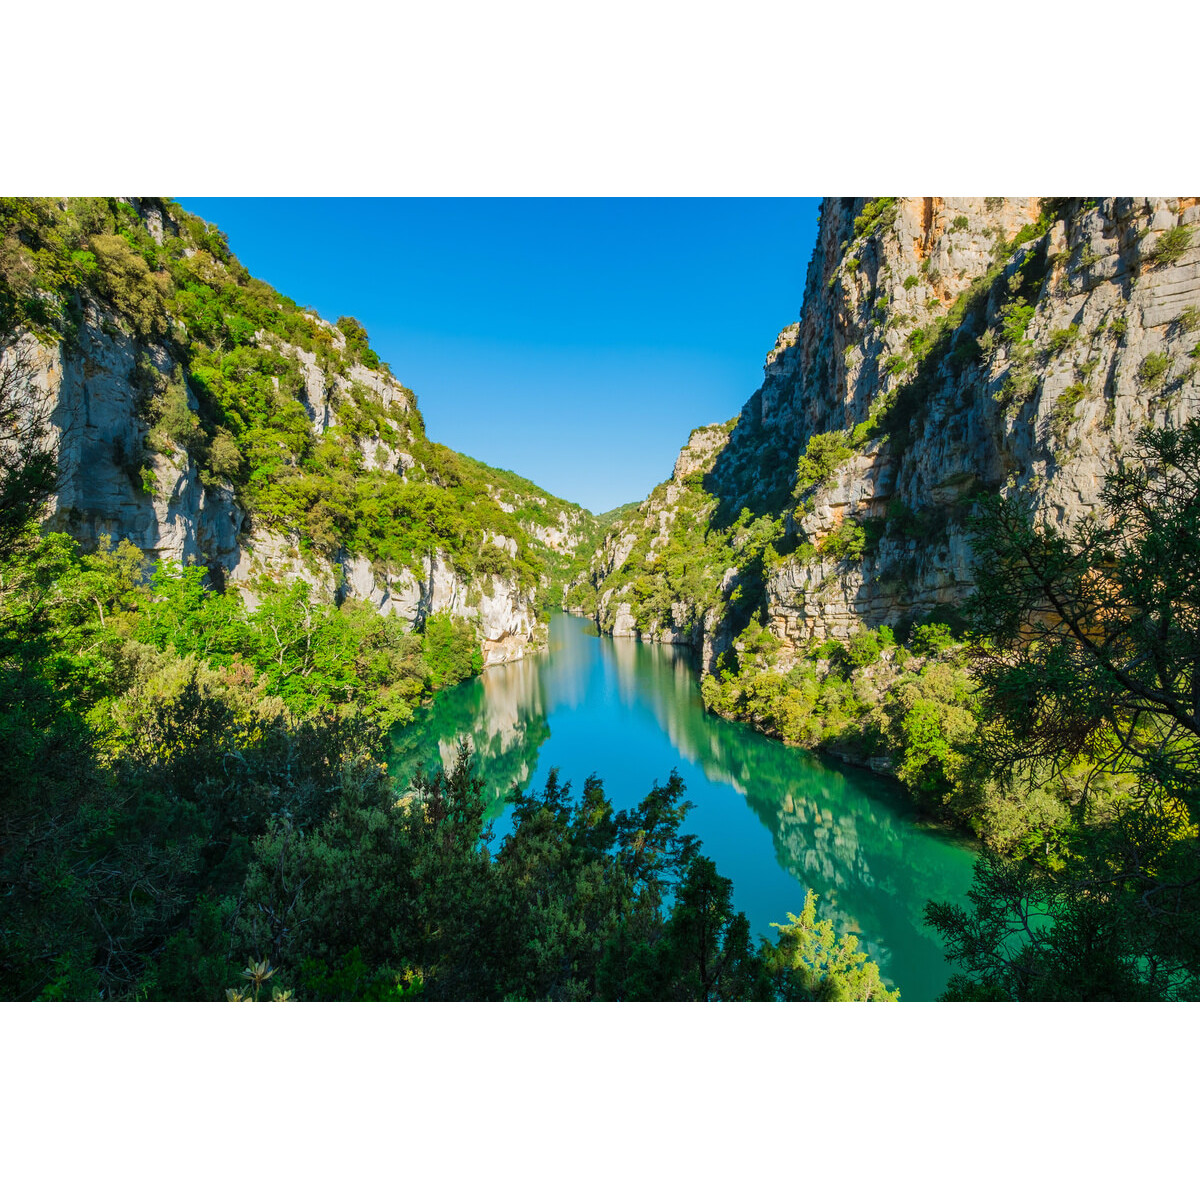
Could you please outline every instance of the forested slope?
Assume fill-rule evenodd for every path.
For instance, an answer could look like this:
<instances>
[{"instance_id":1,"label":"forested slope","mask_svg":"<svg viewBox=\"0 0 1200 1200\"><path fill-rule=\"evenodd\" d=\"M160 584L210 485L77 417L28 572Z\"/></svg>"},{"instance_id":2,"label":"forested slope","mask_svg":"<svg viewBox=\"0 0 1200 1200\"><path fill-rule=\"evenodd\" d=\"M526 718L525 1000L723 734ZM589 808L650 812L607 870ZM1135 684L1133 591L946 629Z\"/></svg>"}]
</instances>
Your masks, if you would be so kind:
<instances>
[{"instance_id":1,"label":"forested slope","mask_svg":"<svg viewBox=\"0 0 1200 1200\"><path fill-rule=\"evenodd\" d=\"M247 274L218 230L167 200L6 200L0 208L0 290L8 369L42 397L57 446L58 478L46 528L68 532L90 550L105 536L130 541L156 560L202 564L216 587L231 585L253 595L261 578L306 580L320 599L358 598L417 627L432 613L444 612L476 628L485 663L506 661L540 640L537 594L586 529L591 515L528 482L428 441L415 395L377 357L361 324L349 316L331 324Z\"/></svg>"}]
</instances>

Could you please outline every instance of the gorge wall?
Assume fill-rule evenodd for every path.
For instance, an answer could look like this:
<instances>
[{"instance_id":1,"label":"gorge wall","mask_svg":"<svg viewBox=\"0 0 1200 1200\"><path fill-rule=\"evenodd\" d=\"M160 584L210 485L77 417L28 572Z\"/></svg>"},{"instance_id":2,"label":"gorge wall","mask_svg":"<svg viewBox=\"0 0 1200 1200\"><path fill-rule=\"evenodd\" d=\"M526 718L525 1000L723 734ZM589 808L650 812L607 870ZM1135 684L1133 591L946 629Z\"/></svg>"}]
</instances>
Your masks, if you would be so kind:
<instances>
[{"instance_id":1,"label":"gorge wall","mask_svg":"<svg viewBox=\"0 0 1200 1200\"><path fill-rule=\"evenodd\" d=\"M1066 528L1095 506L1106 472L1141 426L1179 423L1200 411L1200 201L1197 197L1066 200L925 197L825 201L799 322L783 329L767 358L763 384L730 423L694 431L668 480L608 534L574 593L576 608L592 612L605 632L696 645L708 672L754 618L783 642L779 668L810 639L845 638L862 625L895 624L959 604L972 589L972 558L966 522L976 496L996 492L1027 497L1038 519Z\"/></svg>"},{"instance_id":2,"label":"gorge wall","mask_svg":"<svg viewBox=\"0 0 1200 1200\"><path fill-rule=\"evenodd\" d=\"M24 274L36 280L52 317L16 324L3 351L30 396L48 412L58 452L59 482L45 526L72 534L88 549L105 537L133 542L152 560L203 563L216 586L238 587L252 606L259 581L305 579L323 600L360 599L416 625L433 613L448 613L476 626L486 665L516 659L541 640L537 595L586 533L590 515L518 478L428 442L414 395L373 355L362 326L347 317L332 325L248 276L215 229L168 202L136 199L114 202L36 201L11 215L5 230L6 280L16 290ZM59 297L44 286L47 256L58 270Z\"/></svg>"}]
</instances>

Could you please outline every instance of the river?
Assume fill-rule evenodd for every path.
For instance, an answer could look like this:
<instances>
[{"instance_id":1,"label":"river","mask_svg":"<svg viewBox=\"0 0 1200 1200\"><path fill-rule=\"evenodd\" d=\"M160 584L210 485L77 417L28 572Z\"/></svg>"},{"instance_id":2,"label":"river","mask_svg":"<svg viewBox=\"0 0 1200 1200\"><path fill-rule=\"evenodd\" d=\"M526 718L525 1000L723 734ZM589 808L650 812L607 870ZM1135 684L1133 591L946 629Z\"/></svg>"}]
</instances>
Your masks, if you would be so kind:
<instances>
[{"instance_id":1,"label":"river","mask_svg":"<svg viewBox=\"0 0 1200 1200\"><path fill-rule=\"evenodd\" d=\"M705 712L688 652L672 647L595 636L591 621L557 612L550 622L548 652L498 667L443 693L409 725L393 730L388 762L394 775L403 779L416 767L450 766L457 737L469 736L489 790L497 844L511 825L502 799L516 782L525 790L542 784L552 766L578 790L589 774L598 774L615 808L630 808L675 768L684 779L692 805L684 830L702 838L702 850L734 884L734 904L748 915L754 933L773 937L772 924L801 909L808 888L817 892L819 916L831 918L838 933L854 933L903 1000L933 1000L940 994L951 972L936 936L922 924L926 899L962 901L971 882L975 852L968 841L922 821L894 782L854 768L841 767Z\"/></svg>"}]
</instances>

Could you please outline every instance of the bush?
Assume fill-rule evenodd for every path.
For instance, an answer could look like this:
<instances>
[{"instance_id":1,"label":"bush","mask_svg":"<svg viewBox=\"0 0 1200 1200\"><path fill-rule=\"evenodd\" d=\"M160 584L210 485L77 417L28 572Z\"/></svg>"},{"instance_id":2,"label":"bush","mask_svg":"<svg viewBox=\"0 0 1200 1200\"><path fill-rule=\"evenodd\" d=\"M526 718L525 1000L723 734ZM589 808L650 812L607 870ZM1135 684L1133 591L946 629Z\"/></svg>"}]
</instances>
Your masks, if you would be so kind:
<instances>
[{"instance_id":1,"label":"bush","mask_svg":"<svg viewBox=\"0 0 1200 1200\"><path fill-rule=\"evenodd\" d=\"M144 258L135 252L123 237L113 234L102 234L91 238L90 247L97 268L91 277L98 289L118 310L129 319L136 333L144 338L164 334L168 328L164 303L165 281L152 274Z\"/></svg>"},{"instance_id":2,"label":"bush","mask_svg":"<svg viewBox=\"0 0 1200 1200\"><path fill-rule=\"evenodd\" d=\"M1186 333L1195 332L1200 326L1200 308L1194 305L1189 305L1181 311L1177 320L1180 329Z\"/></svg>"},{"instance_id":3,"label":"bush","mask_svg":"<svg viewBox=\"0 0 1200 1200\"><path fill-rule=\"evenodd\" d=\"M1138 381L1145 387L1154 387L1162 381L1168 372L1171 361L1169 356L1164 352L1152 352L1144 357L1137 370Z\"/></svg>"},{"instance_id":4,"label":"bush","mask_svg":"<svg viewBox=\"0 0 1200 1200\"><path fill-rule=\"evenodd\" d=\"M1072 346L1078 339L1080 328L1077 323L1073 323L1062 329L1054 330L1050 335L1048 341L1048 352L1052 355L1058 354Z\"/></svg>"},{"instance_id":5,"label":"bush","mask_svg":"<svg viewBox=\"0 0 1200 1200\"><path fill-rule=\"evenodd\" d=\"M969 219L964 215L960 214L954 218L951 227L951 232L959 232L965 230L969 227Z\"/></svg>"},{"instance_id":6,"label":"bush","mask_svg":"<svg viewBox=\"0 0 1200 1200\"><path fill-rule=\"evenodd\" d=\"M438 613L428 618L425 624L423 658L428 671L430 686L437 689L451 686L483 671L482 655L474 633L465 622L453 620L447 613Z\"/></svg>"},{"instance_id":7,"label":"bush","mask_svg":"<svg viewBox=\"0 0 1200 1200\"><path fill-rule=\"evenodd\" d=\"M1160 236L1147 257L1156 266L1163 266L1175 263L1189 248L1191 240L1191 230L1183 226L1177 226L1166 231Z\"/></svg>"},{"instance_id":8,"label":"bush","mask_svg":"<svg viewBox=\"0 0 1200 1200\"><path fill-rule=\"evenodd\" d=\"M919 277L915 274L910 274L904 279L903 286L906 290L914 288L918 286L920 282Z\"/></svg>"},{"instance_id":9,"label":"bush","mask_svg":"<svg viewBox=\"0 0 1200 1200\"><path fill-rule=\"evenodd\" d=\"M847 664L853 668L859 668L873 664L879 661L884 650L891 649L895 644L895 639L891 628L885 625L877 629L861 628L852 635L841 649L840 655Z\"/></svg>"},{"instance_id":10,"label":"bush","mask_svg":"<svg viewBox=\"0 0 1200 1200\"><path fill-rule=\"evenodd\" d=\"M853 563L861 560L865 552L867 536L865 528L852 518L847 517L824 539L819 548L822 557L834 561L846 561Z\"/></svg>"},{"instance_id":11,"label":"bush","mask_svg":"<svg viewBox=\"0 0 1200 1200\"><path fill-rule=\"evenodd\" d=\"M217 432L210 447L209 460L210 469L214 475L231 480L236 478L242 467L243 459L235 441L229 433L222 429Z\"/></svg>"},{"instance_id":12,"label":"bush","mask_svg":"<svg viewBox=\"0 0 1200 1200\"><path fill-rule=\"evenodd\" d=\"M1027 330L1035 311L1033 305L1010 302L1001 308L1002 321L1001 340L1010 345L1024 340Z\"/></svg>"},{"instance_id":13,"label":"bush","mask_svg":"<svg viewBox=\"0 0 1200 1200\"><path fill-rule=\"evenodd\" d=\"M998 400L1005 409L1015 403L1023 404L1033 397L1037 390L1039 381L1038 375L1027 367L1015 366L1010 370L996 393Z\"/></svg>"},{"instance_id":14,"label":"bush","mask_svg":"<svg viewBox=\"0 0 1200 1200\"><path fill-rule=\"evenodd\" d=\"M954 645L954 639L949 626L942 623L925 623L914 626L909 637L909 644L914 653L921 655L933 655Z\"/></svg>"},{"instance_id":15,"label":"bush","mask_svg":"<svg viewBox=\"0 0 1200 1200\"><path fill-rule=\"evenodd\" d=\"M894 220L896 213L896 197L880 197L866 203L862 211L854 220L854 239L869 236L879 228L886 227Z\"/></svg>"},{"instance_id":16,"label":"bush","mask_svg":"<svg viewBox=\"0 0 1200 1200\"><path fill-rule=\"evenodd\" d=\"M1075 418L1075 407L1086 397L1086 386L1081 383L1075 383L1064 390L1055 402L1055 407L1050 419L1050 426L1058 441L1065 442L1067 434Z\"/></svg>"},{"instance_id":17,"label":"bush","mask_svg":"<svg viewBox=\"0 0 1200 1200\"><path fill-rule=\"evenodd\" d=\"M158 416L153 428L156 435L191 453L195 453L205 443L205 434L198 417L189 407L186 390L180 383L171 382L158 403Z\"/></svg>"},{"instance_id":18,"label":"bush","mask_svg":"<svg viewBox=\"0 0 1200 1200\"><path fill-rule=\"evenodd\" d=\"M838 467L854 455L848 443L847 434L842 430L812 435L797 463L793 498L798 499L828 482Z\"/></svg>"}]
</instances>

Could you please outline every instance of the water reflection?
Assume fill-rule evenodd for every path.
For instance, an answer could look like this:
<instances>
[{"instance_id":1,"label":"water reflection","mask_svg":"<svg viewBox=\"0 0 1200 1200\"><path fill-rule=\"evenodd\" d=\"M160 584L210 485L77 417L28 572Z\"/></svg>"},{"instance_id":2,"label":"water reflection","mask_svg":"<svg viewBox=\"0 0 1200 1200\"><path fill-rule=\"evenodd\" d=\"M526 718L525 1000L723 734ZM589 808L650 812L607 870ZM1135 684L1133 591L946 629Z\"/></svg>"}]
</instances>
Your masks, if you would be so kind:
<instances>
[{"instance_id":1,"label":"water reflection","mask_svg":"<svg viewBox=\"0 0 1200 1200\"><path fill-rule=\"evenodd\" d=\"M407 781L418 768L431 772L439 767L450 769L458 740L467 737L486 778L490 817L502 811L503 799L516 784L526 789L532 782L540 748L550 733L543 696L546 688L536 659L525 659L485 672L481 677L442 693L431 707L420 711L412 724L392 730L388 755L389 770L396 778Z\"/></svg>"},{"instance_id":2,"label":"water reflection","mask_svg":"<svg viewBox=\"0 0 1200 1200\"><path fill-rule=\"evenodd\" d=\"M589 636L584 620L558 614L551 623L549 653L499 667L440 696L415 724L393 734L389 763L399 778L415 767L448 763L458 736L469 735L485 774L499 833L504 829L503 798L514 784L539 784L552 764L579 784L591 772L601 775L616 806L630 806L674 767L682 771L695 809L687 821L721 871L735 881L735 903L746 911L758 934L802 905L805 888L813 888L838 932L854 932L906 999L933 998L949 976L938 943L920 920L926 899L961 900L971 881L973 851L964 842L921 826L893 784L862 772L841 769L705 713L685 650Z\"/></svg>"}]
</instances>

